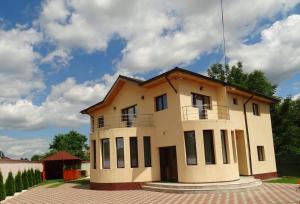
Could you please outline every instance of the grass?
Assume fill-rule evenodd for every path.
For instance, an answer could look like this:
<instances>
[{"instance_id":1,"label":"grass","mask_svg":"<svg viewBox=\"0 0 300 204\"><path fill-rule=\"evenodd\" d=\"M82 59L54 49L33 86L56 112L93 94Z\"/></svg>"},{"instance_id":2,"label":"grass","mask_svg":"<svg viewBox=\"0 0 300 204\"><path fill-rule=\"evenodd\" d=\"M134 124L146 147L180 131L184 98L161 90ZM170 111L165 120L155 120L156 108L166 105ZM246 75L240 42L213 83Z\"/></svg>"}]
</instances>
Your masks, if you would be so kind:
<instances>
[{"instance_id":1,"label":"grass","mask_svg":"<svg viewBox=\"0 0 300 204\"><path fill-rule=\"evenodd\" d=\"M294 184L298 184L298 179L299 181L300 177L295 177L287 176L283 176L285 177L281 177L281 178L268 181L266 182L273 183L283 183Z\"/></svg>"},{"instance_id":2,"label":"grass","mask_svg":"<svg viewBox=\"0 0 300 204\"><path fill-rule=\"evenodd\" d=\"M76 180L64 182L64 180L63 179L59 179L47 180L40 184L41 185L47 185L47 188L55 188L60 186L64 184L65 183L73 183L81 185L84 185L89 183L89 179L86 179L86 177L81 177L83 178L80 178Z\"/></svg>"}]
</instances>

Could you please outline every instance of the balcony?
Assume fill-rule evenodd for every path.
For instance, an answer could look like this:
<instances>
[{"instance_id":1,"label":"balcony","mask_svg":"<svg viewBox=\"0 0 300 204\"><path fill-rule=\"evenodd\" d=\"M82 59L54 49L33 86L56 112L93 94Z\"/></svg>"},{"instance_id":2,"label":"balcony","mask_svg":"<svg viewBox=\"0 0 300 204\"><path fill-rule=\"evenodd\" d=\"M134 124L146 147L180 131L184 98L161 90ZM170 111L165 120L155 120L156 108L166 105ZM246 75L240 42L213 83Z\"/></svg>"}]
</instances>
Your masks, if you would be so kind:
<instances>
[{"instance_id":1,"label":"balcony","mask_svg":"<svg viewBox=\"0 0 300 204\"><path fill-rule=\"evenodd\" d=\"M119 114L117 115L105 115L104 118L104 122L102 122L99 128L100 130L103 129L119 128L138 127L153 127L153 115L151 114ZM99 126L99 122L98 120L98 124Z\"/></svg>"},{"instance_id":2,"label":"balcony","mask_svg":"<svg viewBox=\"0 0 300 204\"><path fill-rule=\"evenodd\" d=\"M183 119L184 121L191 120L206 120L210 119L215 120L229 120L230 118L229 113L229 109L227 106L213 105L205 105L201 106L182 106Z\"/></svg>"}]
</instances>

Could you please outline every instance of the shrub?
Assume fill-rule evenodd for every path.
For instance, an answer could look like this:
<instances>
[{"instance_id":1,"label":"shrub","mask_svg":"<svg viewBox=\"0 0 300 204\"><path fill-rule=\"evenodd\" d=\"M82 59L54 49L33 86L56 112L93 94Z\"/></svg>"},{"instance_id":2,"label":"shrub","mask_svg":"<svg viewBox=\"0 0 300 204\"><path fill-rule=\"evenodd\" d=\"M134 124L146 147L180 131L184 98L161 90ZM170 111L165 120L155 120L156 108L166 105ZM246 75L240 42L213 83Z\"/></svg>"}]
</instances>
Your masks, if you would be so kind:
<instances>
[{"instance_id":1,"label":"shrub","mask_svg":"<svg viewBox=\"0 0 300 204\"><path fill-rule=\"evenodd\" d=\"M30 170L32 181L33 186L37 184L35 175L33 169L31 168Z\"/></svg>"},{"instance_id":2,"label":"shrub","mask_svg":"<svg viewBox=\"0 0 300 204\"><path fill-rule=\"evenodd\" d=\"M23 170L22 176L22 180L23 188L24 190L28 189L28 179L26 169L24 172Z\"/></svg>"},{"instance_id":3,"label":"shrub","mask_svg":"<svg viewBox=\"0 0 300 204\"><path fill-rule=\"evenodd\" d=\"M4 200L6 197L5 186L3 182L3 177L1 171L0 172L0 201Z\"/></svg>"},{"instance_id":4,"label":"shrub","mask_svg":"<svg viewBox=\"0 0 300 204\"><path fill-rule=\"evenodd\" d=\"M15 188L16 192L21 192L23 189L23 185L21 172L19 171L16 176L15 179Z\"/></svg>"},{"instance_id":5,"label":"shrub","mask_svg":"<svg viewBox=\"0 0 300 204\"><path fill-rule=\"evenodd\" d=\"M28 186L28 187L32 187L33 185L32 177L31 172L30 170L27 170Z\"/></svg>"},{"instance_id":6,"label":"shrub","mask_svg":"<svg viewBox=\"0 0 300 204\"><path fill-rule=\"evenodd\" d=\"M7 196L13 196L15 193L15 183L14 178L12 172L9 172L8 177L7 177L5 185L6 193Z\"/></svg>"},{"instance_id":7,"label":"shrub","mask_svg":"<svg viewBox=\"0 0 300 204\"><path fill-rule=\"evenodd\" d=\"M37 168L35 171L35 176L37 184L41 183L42 181L41 177L41 173Z\"/></svg>"}]
</instances>

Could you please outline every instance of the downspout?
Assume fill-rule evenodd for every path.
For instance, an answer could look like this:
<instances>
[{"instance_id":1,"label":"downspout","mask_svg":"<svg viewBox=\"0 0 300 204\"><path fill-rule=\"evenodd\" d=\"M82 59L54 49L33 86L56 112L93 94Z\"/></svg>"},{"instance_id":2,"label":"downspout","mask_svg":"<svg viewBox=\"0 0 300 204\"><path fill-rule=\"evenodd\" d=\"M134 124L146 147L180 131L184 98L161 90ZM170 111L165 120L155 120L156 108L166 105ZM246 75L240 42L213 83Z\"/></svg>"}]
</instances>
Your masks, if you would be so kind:
<instances>
[{"instance_id":1,"label":"downspout","mask_svg":"<svg viewBox=\"0 0 300 204\"><path fill-rule=\"evenodd\" d=\"M249 159L250 173L251 177L253 175L252 164L251 154L250 139L249 135L248 122L247 118L246 105L254 96L253 94L252 97L251 95L243 105L244 112L245 124L246 129L247 141L248 145Z\"/></svg>"}]
</instances>

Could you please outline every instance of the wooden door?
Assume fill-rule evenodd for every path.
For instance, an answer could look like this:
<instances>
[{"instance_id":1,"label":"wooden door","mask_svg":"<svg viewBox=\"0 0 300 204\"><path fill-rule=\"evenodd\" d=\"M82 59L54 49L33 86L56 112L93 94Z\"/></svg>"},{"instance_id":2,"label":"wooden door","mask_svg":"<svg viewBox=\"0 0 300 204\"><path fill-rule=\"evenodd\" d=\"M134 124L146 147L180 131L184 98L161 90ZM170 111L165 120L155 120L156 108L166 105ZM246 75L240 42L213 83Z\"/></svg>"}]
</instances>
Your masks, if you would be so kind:
<instances>
[{"instance_id":1,"label":"wooden door","mask_svg":"<svg viewBox=\"0 0 300 204\"><path fill-rule=\"evenodd\" d=\"M161 181L176 182L178 181L177 162L176 147L177 146L173 146L169 147L163 147L159 148L160 156L160 163L161 177Z\"/></svg>"}]
</instances>

